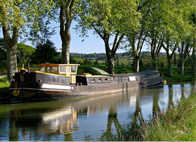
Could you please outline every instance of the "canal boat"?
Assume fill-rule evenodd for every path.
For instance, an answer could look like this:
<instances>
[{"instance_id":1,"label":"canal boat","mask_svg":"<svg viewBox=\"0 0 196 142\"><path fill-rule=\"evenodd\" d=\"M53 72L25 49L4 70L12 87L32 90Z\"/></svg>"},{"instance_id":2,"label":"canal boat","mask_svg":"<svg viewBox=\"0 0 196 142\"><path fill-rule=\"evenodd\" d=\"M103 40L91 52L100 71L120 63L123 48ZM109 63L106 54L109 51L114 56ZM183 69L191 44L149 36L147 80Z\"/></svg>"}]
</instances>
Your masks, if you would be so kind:
<instances>
[{"instance_id":1,"label":"canal boat","mask_svg":"<svg viewBox=\"0 0 196 142\"><path fill-rule=\"evenodd\" d=\"M116 74L110 75L92 75L88 73L84 73L80 75L77 75L77 72L79 64L53 64L48 63L44 64L38 65L38 71L33 71L27 70L23 68L18 72L16 72L10 85L10 91L13 97L21 99L40 100L54 100L59 99L81 97L99 95L131 90L136 89L157 87L163 85L163 78L158 71L154 71L152 70L135 73Z\"/></svg>"}]
</instances>

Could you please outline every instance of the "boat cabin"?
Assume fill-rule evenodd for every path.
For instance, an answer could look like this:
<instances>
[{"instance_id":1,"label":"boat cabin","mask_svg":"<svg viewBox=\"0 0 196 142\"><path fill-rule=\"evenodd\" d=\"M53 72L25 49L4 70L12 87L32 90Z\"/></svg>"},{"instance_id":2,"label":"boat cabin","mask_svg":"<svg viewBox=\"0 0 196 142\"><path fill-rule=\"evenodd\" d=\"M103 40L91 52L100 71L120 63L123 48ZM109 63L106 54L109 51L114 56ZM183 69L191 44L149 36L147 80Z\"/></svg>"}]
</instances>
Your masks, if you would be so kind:
<instances>
[{"instance_id":1,"label":"boat cabin","mask_svg":"<svg viewBox=\"0 0 196 142\"><path fill-rule=\"evenodd\" d=\"M44 64L38 65L38 71L43 72L54 74L58 74L68 76L66 77L70 77L70 82L71 84L75 84L76 83L76 79L77 71L79 64L53 64L48 63Z\"/></svg>"}]
</instances>

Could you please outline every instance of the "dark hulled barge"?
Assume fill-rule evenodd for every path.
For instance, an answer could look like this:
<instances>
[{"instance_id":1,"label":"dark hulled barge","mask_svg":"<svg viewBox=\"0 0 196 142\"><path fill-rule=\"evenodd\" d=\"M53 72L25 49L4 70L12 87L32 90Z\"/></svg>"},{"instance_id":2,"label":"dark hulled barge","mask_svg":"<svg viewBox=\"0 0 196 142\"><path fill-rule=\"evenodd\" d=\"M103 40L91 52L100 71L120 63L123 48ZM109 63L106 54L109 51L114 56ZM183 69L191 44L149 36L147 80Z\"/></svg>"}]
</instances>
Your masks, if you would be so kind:
<instances>
[{"instance_id":1,"label":"dark hulled barge","mask_svg":"<svg viewBox=\"0 0 196 142\"><path fill-rule=\"evenodd\" d=\"M113 93L123 91L127 91L131 89L151 88L152 87L163 86L163 78L158 71L145 71L137 73L116 74L112 75L93 75L86 73L81 75L77 75L78 64L42 64L38 66L38 71L26 71L23 67L20 72L15 73L15 76L14 76L10 86L10 90L14 97L21 99L27 99L40 101L43 100L50 100L68 98L80 97L97 95Z\"/></svg>"}]
</instances>

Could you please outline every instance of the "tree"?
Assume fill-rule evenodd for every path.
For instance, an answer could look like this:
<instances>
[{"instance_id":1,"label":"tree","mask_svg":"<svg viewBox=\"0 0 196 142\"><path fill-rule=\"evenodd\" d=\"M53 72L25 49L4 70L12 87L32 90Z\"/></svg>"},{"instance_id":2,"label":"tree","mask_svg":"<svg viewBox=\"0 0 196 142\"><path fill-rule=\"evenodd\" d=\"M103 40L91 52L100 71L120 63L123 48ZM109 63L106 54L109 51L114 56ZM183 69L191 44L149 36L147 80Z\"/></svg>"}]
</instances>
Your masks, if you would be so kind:
<instances>
[{"instance_id":1,"label":"tree","mask_svg":"<svg viewBox=\"0 0 196 142\"><path fill-rule=\"evenodd\" d=\"M179 42L177 40L176 42L169 36L171 35L167 35L167 36L163 44L163 48L165 49L167 57L168 68L167 75L171 77L173 76L172 63L172 59L175 52L178 47Z\"/></svg>"},{"instance_id":2,"label":"tree","mask_svg":"<svg viewBox=\"0 0 196 142\"><path fill-rule=\"evenodd\" d=\"M127 1L127 0L83 0L80 4L78 9L82 11L78 12L79 17L77 20L79 21L79 25L76 29L81 30L82 34L85 35L87 34L87 29L93 30L95 35L96 33L103 41L105 45L105 49L107 58L108 66L108 73L113 74L114 72L114 64L116 57L116 52L119 47L121 42L124 37L126 32L129 30L137 29L139 24L138 19L140 18L140 14L137 10L137 7L136 0Z\"/></svg>"},{"instance_id":3,"label":"tree","mask_svg":"<svg viewBox=\"0 0 196 142\"><path fill-rule=\"evenodd\" d=\"M20 43L18 44L17 45L17 55L18 61L25 64L31 61L32 58L31 58L35 51L35 50L36 49L31 46Z\"/></svg>"},{"instance_id":4,"label":"tree","mask_svg":"<svg viewBox=\"0 0 196 142\"><path fill-rule=\"evenodd\" d=\"M129 42L131 47L130 51L132 54L134 58L134 70L135 72L139 72L139 66L140 58L140 54L146 38L147 32L145 29L145 27L143 24L142 27L138 32L130 32L127 36L127 38Z\"/></svg>"},{"instance_id":5,"label":"tree","mask_svg":"<svg viewBox=\"0 0 196 142\"><path fill-rule=\"evenodd\" d=\"M175 51L179 46L179 44L184 42L184 37L187 38L186 36L190 34L191 30L190 22L188 19L191 11L192 11L192 7L194 7L194 3L193 1L185 0L181 1L175 0L165 0L161 2L160 10L161 12L161 22L162 22L160 26L163 34L164 34L163 44L163 48L165 49L167 55L168 67L168 76L173 76L172 69L172 59Z\"/></svg>"},{"instance_id":6,"label":"tree","mask_svg":"<svg viewBox=\"0 0 196 142\"><path fill-rule=\"evenodd\" d=\"M190 56L188 53L188 57L191 67L191 74L194 75L195 75L195 65L196 61L195 50L196 49L195 45L196 45L194 41L191 51L191 52Z\"/></svg>"},{"instance_id":7,"label":"tree","mask_svg":"<svg viewBox=\"0 0 196 142\"><path fill-rule=\"evenodd\" d=\"M192 7L194 7L196 3L195 3L188 1L185 0L184 2L182 1L180 5L180 9L183 4L183 11L179 16L178 18L180 19L178 23L176 24L178 32L178 36L180 41L180 48L178 49L180 56L180 75L184 75L184 68L185 60L190 52L191 50L191 45L193 45L195 33L193 33L195 25L194 24L194 17L191 17L193 13L194 10L195 12L195 8Z\"/></svg>"},{"instance_id":8,"label":"tree","mask_svg":"<svg viewBox=\"0 0 196 142\"><path fill-rule=\"evenodd\" d=\"M40 43L44 43L42 44L46 43L47 39L51 38L51 34L52 35L56 34L55 29L57 27L50 27L51 22L50 22L51 20L50 13L46 13L42 15L40 15L40 20L38 22L38 27L35 29L31 29L30 32L30 37L29 35L28 39L31 40L33 45L36 45Z\"/></svg>"},{"instance_id":9,"label":"tree","mask_svg":"<svg viewBox=\"0 0 196 142\"><path fill-rule=\"evenodd\" d=\"M139 72L139 68L140 56L141 51L147 36L148 32L146 26L147 22L146 22L148 14L151 8L150 5L151 5L151 1L149 0L144 0L140 1L140 2L138 6L138 10L140 7L140 10L142 17L140 20L140 27L136 28L139 30L132 29L128 30L126 34L127 40L129 43L130 48L130 52L131 52L134 58L134 70L135 72Z\"/></svg>"},{"instance_id":10,"label":"tree","mask_svg":"<svg viewBox=\"0 0 196 142\"><path fill-rule=\"evenodd\" d=\"M70 30L71 24L74 17L74 11L75 5L77 0L68 0L66 1L60 0L58 4L58 5L60 8L60 17L59 15L60 23L60 33L62 44L62 57L61 62L65 64L69 64L70 60L69 54L70 46L71 37Z\"/></svg>"},{"instance_id":11,"label":"tree","mask_svg":"<svg viewBox=\"0 0 196 142\"><path fill-rule=\"evenodd\" d=\"M191 74L194 75L195 75L195 69L196 57L195 53L196 47L196 41L195 43L196 39L196 33L195 35L196 31L195 33L196 29L196 12L194 9L190 15L190 23L192 24L192 28L191 32L192 30L191 34L192 32L191 37L192 37L191 40L192 41L191 48L191 55L188 54L190 65L191 63Z\"/></svg>"},{"instance_id":12,"label":"tree","mask_svg":"<svg viewBox=\"0 0 196 142\"><path fill-rule=\"evenodd\" d=\"M58 51L57 53L55 46L54 48L54 43L53 43L49 40L47 40L46 43L39 43L36 47L36 49L34 55L34 59L37 59L33 61L36 63L57 63L58 61ZM44 57L43 55L44 53Z\"/></svg>"},{"instance_id":13,"label":"tree","mask_svg":"<svg viewBox=\"0 0 196 142\"><path fill-rule=\"evenodd\" d=\"M36 28L37 22L39 19L39 15L41 15L48 10L49 10L52 3L50 0L35 1L31 0L24 0L26 1L18 0L1 0L0 3L0 27L2 27L3 34L4 40L4 45L6 49L7 55L7 72L8 80L11 81L13 75L17 70L17 56L16 58L17 50L17 45L19 36L21 33L21 29L22 29L26 26Z\"/></svg>"},{"instance_id":14,"label":"tree","mask_svg":"<svg viewBox=\"0 0 196 142\"><path fill-rule=\"evenodd\" d=\"M181 44L181 46L179 46L178 50L180 57L180 75L184 75L184 66L185 60L187 57L190 51L190 41L189 38L186 42L182 41Z\"/></svg>"},{"instance_id":15,"label":"tree","mask_svg":"<svg viewBox=\"0 0 196 142\"><path fill-rule=\"evenodd\" d=\"M158 66L158 60L159 54L162 48L163 41L164 35L163 35L160 27L161 23L161 12L159 8L160 8L161 1L152 1L151 4L149 11L147 15L147 22L146 28L148 31L147 39L146 41L149 46L150 50L151 48L151 52L152 64L154 69L157 70Z\"/></svg>"}]
</instances>

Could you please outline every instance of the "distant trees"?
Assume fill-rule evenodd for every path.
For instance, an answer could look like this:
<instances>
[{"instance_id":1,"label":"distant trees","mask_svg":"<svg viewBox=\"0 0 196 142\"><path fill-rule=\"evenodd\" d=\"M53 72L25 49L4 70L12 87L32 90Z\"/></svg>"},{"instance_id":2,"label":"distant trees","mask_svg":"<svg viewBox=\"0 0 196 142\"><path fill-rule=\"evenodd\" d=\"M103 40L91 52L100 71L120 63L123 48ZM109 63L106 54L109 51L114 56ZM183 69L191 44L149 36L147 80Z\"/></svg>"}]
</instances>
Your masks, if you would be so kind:
<instances>
[{"instance_id":1,"label":"distant trees","mask_svg":"<svg viewBox=\"0 0 196 142\"><path fill-rule=\"evenodd\" d=\"M47 40L46 43L38 43L38 46L37 44L36 49L33 55L33 57L32 62L35 63L39 64L42 63L59 63L60 61L60 56L58 52L57 52L55 47L54 44L55 43L53 43L49 40Z\"/></svg>"},{"instance_id":2,"label":"distant trees","mask_svg":"<svg viewBox=\"0 0 196 142\"><path fill-rule=\"evenodd\" d=\"M29 62L29 63L38 64L49 62L52 63L59 63L60 61L60 52L59 54L56 50L56 47L54 45L50 40L46 40L46 42L44 43L38 43L35 49L31 46L27 45L21 43L17 44L17 58L19 63L25 64Z\"/></svg>"},{"instance_id":3,"label":"distant trees","mask_svg":"<svg viewBox=\"0 0 196 142\"><path fill-rule=\"evenodd\" d=\"M29 62L31 62L32 58L31 59L32 56L35 52L35 48L34 48L31 46L20 43L18 44L17 45L17 55L18 61L25 64Z\"/></svg>"}]
</instances>

